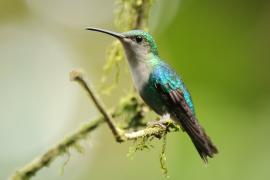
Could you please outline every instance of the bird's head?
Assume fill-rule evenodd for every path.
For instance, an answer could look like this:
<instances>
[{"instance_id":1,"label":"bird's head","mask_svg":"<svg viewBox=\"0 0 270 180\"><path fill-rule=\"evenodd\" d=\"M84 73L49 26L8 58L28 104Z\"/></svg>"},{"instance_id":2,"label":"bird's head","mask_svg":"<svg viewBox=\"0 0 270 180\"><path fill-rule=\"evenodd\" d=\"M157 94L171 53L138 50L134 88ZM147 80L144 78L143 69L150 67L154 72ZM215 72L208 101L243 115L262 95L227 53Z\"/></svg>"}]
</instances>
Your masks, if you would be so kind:
<instances>
[{"instance_id":1,"label":"bird's head","mask_svg":"<svg viewBox=\"0 0 270 180\"><path fill-rule=\"evenodd\" d=\"M140 30L133 30L121 33L114 32L102 29L96 28L91 28L93 27L85 29L90 30L105 33L117 38L121 42L125 49L127 55L130 60L129 56L141 58L146 57L149 55L153 55L158 56L158 53L156 44L154 40L151 35L147 32Z\"/></svg>"}]
</instances>

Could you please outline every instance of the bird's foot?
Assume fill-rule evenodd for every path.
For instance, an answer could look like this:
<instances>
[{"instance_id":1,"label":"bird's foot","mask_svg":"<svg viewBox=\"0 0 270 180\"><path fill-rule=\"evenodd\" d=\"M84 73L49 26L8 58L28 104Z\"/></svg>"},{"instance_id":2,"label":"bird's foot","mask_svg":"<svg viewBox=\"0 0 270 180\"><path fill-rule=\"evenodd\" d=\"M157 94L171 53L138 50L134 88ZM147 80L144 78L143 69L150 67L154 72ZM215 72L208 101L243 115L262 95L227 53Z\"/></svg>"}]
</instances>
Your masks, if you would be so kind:
<instances>
[{"instance_id":1,"label":"bird's foot","mask_svg":"<svg viewBox=\"0 0 270 180\"><path fill-rule=\"evenodd\" d=\"M161 128L165 129L167 128L167 124L171 123L170 116L170 114L166 114L164 115L159 119L161 120L156 121L152 121L147 123L148 126L152 127L156 126L160 126Z\"/></svg>"}]
</instances>

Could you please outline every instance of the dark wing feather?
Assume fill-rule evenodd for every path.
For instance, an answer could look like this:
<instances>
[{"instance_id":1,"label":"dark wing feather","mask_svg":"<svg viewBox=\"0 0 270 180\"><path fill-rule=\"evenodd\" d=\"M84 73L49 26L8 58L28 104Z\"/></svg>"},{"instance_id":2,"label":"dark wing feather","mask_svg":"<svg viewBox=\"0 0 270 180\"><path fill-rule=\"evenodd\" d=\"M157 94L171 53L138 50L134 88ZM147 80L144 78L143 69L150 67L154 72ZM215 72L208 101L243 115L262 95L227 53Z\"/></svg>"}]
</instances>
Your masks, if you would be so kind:
<instances>
[{"instance_id":1,"label":"dark wing feather","mask_svg":"<svg viewBox=\"0 0 270 180\"><path fill-rule=\"evenodd\" d=\"M176 117L176 119L181 125L183 129L187 132L196 148L199 154L204 161L207 162L207 157L211 157L218 152L217 148L214 146L210 139L206 134L202 127L199 124L194 114L186 102L183 93L180 88L174 89L171 87L169 83L165 84L163 84L156 82L155 86L164 99L171 114Z\"/></svg>"}]
</instances>

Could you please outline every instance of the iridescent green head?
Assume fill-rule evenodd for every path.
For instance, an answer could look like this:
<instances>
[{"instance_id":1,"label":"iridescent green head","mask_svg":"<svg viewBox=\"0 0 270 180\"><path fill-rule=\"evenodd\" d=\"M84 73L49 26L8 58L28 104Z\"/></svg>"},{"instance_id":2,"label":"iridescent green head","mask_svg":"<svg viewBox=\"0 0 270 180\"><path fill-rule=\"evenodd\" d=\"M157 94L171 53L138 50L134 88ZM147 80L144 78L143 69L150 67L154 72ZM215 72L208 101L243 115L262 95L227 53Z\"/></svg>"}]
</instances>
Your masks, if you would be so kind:
<instances>
[{"instance_id":1,"label":"iridescent green head","mask_svg":"<svg viewBox=\"0 0 270 180\"><path fill-rule=\"evenodd\" d=\"M127 32L119 33L97 28L87 28L87 30L89 30L101 32L115 37L120 40L124 47L126 51L128 56L135 56L139 57L143 59L146 57L150 54L155 55L153 56L158 56L158 52L156 44L152 36L148 33L144 31L140 30L132 30Z\"/></svg>"},{"instance_id":2,"label":"iridescent green head","mask_svg":"<svg viewBox=\"0 0 270 180\"><path fill-rule=\"evenodd\" d=\"M149 53L153 53L154 55L158 55L158 52L156 44L152 36L147 32L140 30L133 30L131 31L130 31L122 33L127 39L131 39L128 41L128 45L129 44L135 48L141 49L142 48L146 49Z\"/></svg>"}]
</instances>

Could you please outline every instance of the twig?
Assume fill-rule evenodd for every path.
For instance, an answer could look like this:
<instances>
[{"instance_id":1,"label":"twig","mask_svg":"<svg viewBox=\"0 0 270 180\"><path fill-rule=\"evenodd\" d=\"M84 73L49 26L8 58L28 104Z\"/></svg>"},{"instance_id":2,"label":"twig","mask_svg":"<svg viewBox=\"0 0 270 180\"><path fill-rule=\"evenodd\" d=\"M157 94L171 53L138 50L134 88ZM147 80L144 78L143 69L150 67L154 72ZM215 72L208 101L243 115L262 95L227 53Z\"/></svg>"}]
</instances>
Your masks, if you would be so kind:
<instances>
[{"instance_id":1,"label":"twig","mask_svg":"<svg viewBox=\"0 0 270 180\"><path fill-rule=\"evenodd\" d=\"M151 7L152 2L148 0L141 0L140 3L136 3L135 7L136 13L137 16L136 16L134 28L139 29L143 29L147 27L148 27L148 21L149 17L148 19L149 14L148 11L145 10L148 9Z\"/></svg>"},{"instance_id":2,"label":"twig","mask_svg":"<svg viewBox=\"0 0 270 180\"><path fill-rule=\"evenodd\" d=\"M151 136L158 136L165 132L167 130L165 129L160 126L156 126L154 127L148 127L144 129L137 131L129 133L126 133L124 134L127 140L132 140L137 139L142 137Z\"/></svg>"},{"instance_id":3,"label":"twig","mask_svg":"<svg viewBox=\"0 0 270 180\"><path fill-rule=\"evenodd\" d=\"M113 121L110 115L106 110L105 106L100 99L96 93L94 93L94 91L90 84L85 77L84 73L82 71L78 70L75 70L70 73L70 79L74 81L77 81L87 92L93 101L95 105L102 115L104 116L104 120L106 121L110 128L117 142L121 142L123 141L122 137L119 132L119 131L113 122Z\"/></svg>"}]
</instances>

